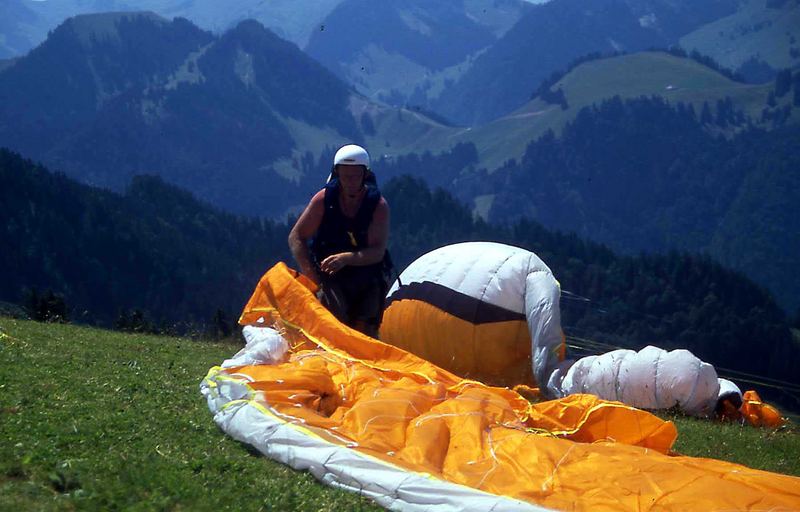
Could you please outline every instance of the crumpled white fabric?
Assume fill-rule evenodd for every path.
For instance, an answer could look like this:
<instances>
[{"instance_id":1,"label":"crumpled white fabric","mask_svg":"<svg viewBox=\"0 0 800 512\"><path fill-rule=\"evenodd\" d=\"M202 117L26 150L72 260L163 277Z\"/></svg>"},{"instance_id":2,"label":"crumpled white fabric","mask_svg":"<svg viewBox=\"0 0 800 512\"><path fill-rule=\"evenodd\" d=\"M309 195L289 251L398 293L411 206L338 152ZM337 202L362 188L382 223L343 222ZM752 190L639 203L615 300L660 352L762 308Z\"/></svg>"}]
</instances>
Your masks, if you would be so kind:
<instances>
[{"instance_id":1,"label":"crumpled white fabric","mask_svg":"<svg viewBox=\"0 0 800 512\"><path fill-rule=\"evenodd\" d=\"M707 416L713 413L718 400L724 396L734 394L741 396L741 391L732 382L718 378L713 366L704 362L685 349L669 351L653 346L649 346L637 352L632 350L615 350L601 355L584 357L576 361L565 361L553 373L548 382L548 390L556 396L561 397L575 393L589 393L604 399L619 401L632 406L647 409L666 409L677 407L685 413L698 416Z\"/></svg>"},{"instance_id":2,"label":"crumpled white fabric","mask_svg":"<svg viewBox=\"0 0 800 512\"><path fill-rule=\"evenodd\" d=\"M248 325L243 328L243 335L247 345L231 358L224 361L221 366L225 368L248 365L269 364L278 364L284 362L288 358L289 345L286 339L278 332L271 328Z\"/></svg>"}]
</instances>

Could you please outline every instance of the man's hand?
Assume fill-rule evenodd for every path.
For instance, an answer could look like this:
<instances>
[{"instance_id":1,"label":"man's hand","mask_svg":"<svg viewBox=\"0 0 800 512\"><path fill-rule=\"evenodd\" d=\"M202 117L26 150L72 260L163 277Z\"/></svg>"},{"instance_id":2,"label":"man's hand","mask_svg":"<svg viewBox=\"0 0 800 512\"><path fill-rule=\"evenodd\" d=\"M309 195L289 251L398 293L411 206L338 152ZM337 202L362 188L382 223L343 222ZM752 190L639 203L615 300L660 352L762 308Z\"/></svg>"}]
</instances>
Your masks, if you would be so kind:
<instances>
[{"instance_id":1,"label":"man's hand","mask_svg":"<svg viewBox=\"0 0 800 512\"><path fill-rule=\"evenodd\" d=\"M355 254L351 252L344 252L336 254L327 257L321 262L320 267L323 272L327 274L332 275L351 263Z\"/></svg>"}]
</instances>

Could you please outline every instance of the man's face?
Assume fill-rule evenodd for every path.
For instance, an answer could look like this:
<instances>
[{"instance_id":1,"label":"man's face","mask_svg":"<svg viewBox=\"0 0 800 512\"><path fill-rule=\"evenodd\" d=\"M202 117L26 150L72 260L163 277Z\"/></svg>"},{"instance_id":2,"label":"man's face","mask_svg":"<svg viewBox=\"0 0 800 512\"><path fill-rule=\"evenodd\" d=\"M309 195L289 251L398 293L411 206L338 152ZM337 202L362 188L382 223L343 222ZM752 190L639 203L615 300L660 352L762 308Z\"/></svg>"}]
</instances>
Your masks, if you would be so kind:
<instances>
[{"instance_id":1,"label":"man's face","mask_svg":"<svg viewBox=\"0 0 800 512\"><path fill-rule=\"evenodd\" d=\"M359 192L362 186L365 172L364 168L359 165L339 165L337 169L338 171L340 184L345 195L354 196Z\"/></svg>"}]
</instances>

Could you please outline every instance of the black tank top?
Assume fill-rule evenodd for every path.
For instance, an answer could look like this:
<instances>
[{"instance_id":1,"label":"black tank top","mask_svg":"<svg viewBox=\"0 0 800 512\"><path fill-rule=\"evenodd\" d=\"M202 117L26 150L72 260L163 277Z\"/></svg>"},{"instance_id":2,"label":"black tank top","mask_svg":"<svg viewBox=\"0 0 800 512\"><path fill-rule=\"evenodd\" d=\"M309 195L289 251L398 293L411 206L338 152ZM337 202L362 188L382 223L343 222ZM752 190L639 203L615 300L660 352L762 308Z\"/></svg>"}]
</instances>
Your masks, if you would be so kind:
<instances>
[{"instance_id":1,"label":"black tank top","mask_svg":"<svg viewBox=\"0 0 800 512\"><path fill-rule=\"evenodd\" d=\"M341 189L338 179L334 179L325 186L324 211L323 219L317 232L311 243L311 250L315 265L319 268L320 264L327 256L343 252L354 252L368 247L368 230L381 197L379 190L373 185L366 185L367 191L355 216L351 218L344 215L339 204L339 196ZM339 272L344 276L348 274L365 272L369 273L382 272L383 262L361 267L346 267Z\"/></svg>"}]
</instances>

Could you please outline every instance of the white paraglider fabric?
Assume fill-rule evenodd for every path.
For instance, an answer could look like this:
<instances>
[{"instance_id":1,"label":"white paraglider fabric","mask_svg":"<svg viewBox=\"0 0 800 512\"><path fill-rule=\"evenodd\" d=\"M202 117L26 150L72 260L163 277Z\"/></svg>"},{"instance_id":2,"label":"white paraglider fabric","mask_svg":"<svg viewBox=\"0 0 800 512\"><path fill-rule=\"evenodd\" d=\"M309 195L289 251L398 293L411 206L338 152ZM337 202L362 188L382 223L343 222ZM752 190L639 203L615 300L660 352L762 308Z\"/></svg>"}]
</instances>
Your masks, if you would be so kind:
<instances>
[{"instance_id":1,"label":"white paraglider fabric","mask_svg":"<svg viewBox=\"0 0 800 512\"><path fill-rule=\"evenodd\" d=\"M741 406L743 398L743 393L737 385L728 379L719 378L719 387L718 400L728 399L735 404L737 408Z\"/></svg>"},{"instance_id":2,"label":"white paraglider fabric","mask_svg":"<svg viewBox=\"0 0 800 512\"><path fill-rule=\"evenodd\" d=\"M247 325L243 329L243 333L246 343L245 347L231 358L224 361L221 366L227 368L239 366L263 364L278 364L286 360L289 349L289 344L278 332L271 328Z\"/></svg>"},{"instance_id":3,"label":"white paraglider fabric","mask_svg":"<svg viewBox=\"0 0 800 512\"><path fill-rule=\"evenodd\" d=\"M532 342L532 357L533 373L537 382L546 383L550 375L559 364L559 348L563 342L559 305L560 297L560 287L550 271L532 252L531 256L539 263L529 267L525 282L525 314Z\"/></svg>"},{"instance_id":4,"label":"white paraglider fabric","mask_svg":"<svg viewBox=\"0 0 800 512\"><path fill-rule=\"evenodd\" d=\"M526 282L525 277L531 272L538 270L550 272L546 265L532 252L511 246L489 242L466 242L443 247L427 253L416 260L404 270L400 276L400 282L405 286L415 283L432 282L486 303L494 305L516 313L525 313L524 304ZM390 298L402 284L396 281L388 292Z\"/></svg>"},{"instance_id":5,"label":"white paraglider fabric","mask_svg":"<svg viewBox=\"0 0 800 512\"><path fill-rule=\"evenodd\" d=\"M533 358L533 373L537 382L545 382L558 363L558 353L563 341L559 309L560 287L551 270L536 254L524 249L494 242L464 242L443 247L423 255L406 268L387 293L387 303L418 284L432 284L477 301L468 309L476 315L483 305L498 308L508 312L518 314L527 321ZM417 317L412 313L405 313L400 320L404 322L415 322ZM390 329L394 321L393 311L389 310L383 320L389 319ZM468 322L480 323L479 318L466 318ZM408 329L406 325L402 325L395 331L404 332ZM389 332L389 338L401 336L394 332ZM446 305L452 305L456 301L448 298Z\"/></svg>"},{"instance_id":6,"label":"white paraglider fabric","mask_svg":"<svg viewBox=\"0 0 800 512\"><path fill-rule=\"evenodd\" d=\"M532 377L548 397L562 397L578 393L587 393L644 409L665 409L677 407L688 414L706 416L713 413L719 399L724 396L741 395L741 391L731 382L718 379L715 369L685 349L669 351L650 346L638 351L622 349L573 361L563 361L563 338L559 305L561 291L559 284L546 264L532 252L520 248L492 242L466 242L443 247L421 256L404 270L387 295L387 308L381 333L383 340L392 343L404 342L408 332L424 340L416 345L406 343L406 348L425 357L440 355L431 347L444 346L445 339L456 338L456 345L447 347L452 356L433 361L443 365L454 359L456 363L470 360L470 365L453 364L454 371L465 368L472 370L499 362L491 357L518 358L519 350L509 349L507 337L516 330L499 330L503 320L510 319L527 324L528 333L513 342L529 344ZM422 301L444 312L436 316L420 305Z\"/></svg>"},{"instance_id":7,"label":"white paraglider fabric","mask_svg":"<svg viewBox=\"0 0 800 512\"><path fill-rule=\"evenodd\" d=\"M723 395L722 391L741 395L740 391L732 382L719 379L713 366L702 361L686 349L667 351L650 345L637 352L632 350L615 350L601 355L584 357L571 364L565 364L553 373L548 384L549 391L557 397L577 393L590 393L607 400L616 400L635 407L647 409L666 409L677 407L689 415L706 416L713 413L718 399Z\"/></svg>"}]
</instances>

